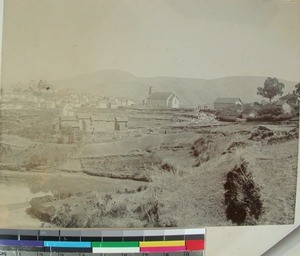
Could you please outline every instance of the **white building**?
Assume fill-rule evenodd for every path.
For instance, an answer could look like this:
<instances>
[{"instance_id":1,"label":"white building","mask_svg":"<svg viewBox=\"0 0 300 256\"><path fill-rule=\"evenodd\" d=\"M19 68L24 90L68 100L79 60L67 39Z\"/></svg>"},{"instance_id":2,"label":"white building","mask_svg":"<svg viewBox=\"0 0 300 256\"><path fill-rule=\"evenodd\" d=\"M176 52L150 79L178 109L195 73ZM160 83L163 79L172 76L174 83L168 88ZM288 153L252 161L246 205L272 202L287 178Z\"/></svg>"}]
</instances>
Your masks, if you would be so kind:
<instances>
[{"instance_id":1,"label":"white building","mask_svg":"<svg viewBox=\"0 0 300 256\"><path fill-rule=\"evenodd\" d=\"M68 116L72 117L76 115L75 114L74 107L69 103L67 103L61 110L61 116Z\"/></svg>"},{"instance_id":2,"label":"white building","mask_svg":"<svg viewBox=\"0 0 300 256\"><path fill-rule=\"evenodd\" d=\"M97 103L97 108L105 109L108 108L109 104L110 103L106 100L99 100Z\"/></svg>"},{"instance_id":3,"label":"white building","mask_svg":"<svg viewBox=\"0 0 300 256\"><path fill-rule=\"evenodd\" d=\"M277 102L276 103L277 106L282 108L283 112L286 114L291 114L292 112L292 106L285 101L281 100L280 100Z\"/></svg>"},{"instance_id":4,"label":"white building","mask_svg":"<svg viewBox=\"0 0 300 256\"><path fill-rule=\"evenodd\" d=\"M150 94L146 100L146 105L153 108L179 108L180 105L180 101L178 97L172 92L154 92Z\"/></svg>"}]
</instances>

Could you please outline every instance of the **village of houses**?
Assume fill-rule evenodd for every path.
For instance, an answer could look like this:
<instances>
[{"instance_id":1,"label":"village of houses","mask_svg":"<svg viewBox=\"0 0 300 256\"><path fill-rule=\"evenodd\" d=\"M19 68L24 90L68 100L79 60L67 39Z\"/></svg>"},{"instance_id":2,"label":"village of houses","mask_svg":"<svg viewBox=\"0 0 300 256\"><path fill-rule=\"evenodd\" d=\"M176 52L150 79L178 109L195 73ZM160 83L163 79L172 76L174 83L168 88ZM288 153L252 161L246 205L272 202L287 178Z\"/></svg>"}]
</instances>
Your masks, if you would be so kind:
<instances>
[{"instance_id":1,"label":"village of houses","mask_svg":"<svg viewBox=\"0 0 300 256\"><path fill-rule=\"evenodd\" d=\"M245 219L253 224L285 224L293 222L294 213L298 135L298 98L291 92L279 97L274 103L287 118L281 122L265 123L260 121L246 122L256 118L267 101L248 103L243 102L237 97L217 97L213 103L186 107L181 104L180 96L172 92L156 91L153 87L146 88L144 100L140 102L129 98L112 98L56 89L45 86L16 88L3 88L1 96L1 178L7 192L10 185L28 186L27 204L16 210L24 212L24 219L29 227L51 226L68 227L136 227L206 225L230 225L241 224L228 215L224 199L224 176L238 166L247 166L253 178L252 183L260 187L260 199L264 210L253 215L249 213ZM232 111L237 114L234 119L223 120L217 114L223 111ZM10 209L8 204L7 209L3 206L11 215L20 214ZM196 199L193 205L189 205L191 197ZM189 209L188 215L181 209ZM37 191L45 194L36 196ZM181 207L177 207L179 199ZM281 211L286 215L282 218ZM182 184L189 184L188 188ZM250 224L244 220L243 224Z\"/></svg>"},{"instance_id":2,"label":"village of houses","mask_svg":"<svg viewBox=\"0 0 300 256\"><path fill-rule=\"evenodd\" d=\"M118 117L118 111L113 111L119 109L155 109L153 110L178 109L183 108L196 111L201 117L201 111L213 110L218 111L234 109L239 113L241 118L255 118L258 114L258 110L269 103L268 101L263 99L260 103L256 102L252 103L243 103L239 97L223 97L217 98L210 104L199 104L199 106L181 106L180 99L174 92L159 92L153 91L153 87L149 87L149 91L142 102L137 102L133 99L127 98L116 98L102 97L91 95L78 94L70 90L61 90L48 88L30 87L31 88L7 89L2 90L0 110L56 110L57 116L52 124L53 133L58 133L67 128L77 131L81 131L89 133L108 132L126 130L128 127L128 117L124 111ZM283 113L292 115L297 118L298 112L298 97L292 93L288 93L280 98L275 102L276 106L282 109Z\"/></svg>"}]
</instances>

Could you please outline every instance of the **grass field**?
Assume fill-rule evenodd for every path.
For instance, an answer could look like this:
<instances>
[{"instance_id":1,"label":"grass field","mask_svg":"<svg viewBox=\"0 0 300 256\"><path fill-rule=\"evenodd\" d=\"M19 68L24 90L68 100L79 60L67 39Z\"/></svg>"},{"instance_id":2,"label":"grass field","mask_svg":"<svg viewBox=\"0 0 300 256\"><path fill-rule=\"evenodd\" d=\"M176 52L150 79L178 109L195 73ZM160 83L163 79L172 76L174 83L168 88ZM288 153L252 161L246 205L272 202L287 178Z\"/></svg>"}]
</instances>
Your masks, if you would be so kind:
<instances>
[{"instance_id":1,"label":"grass field","mask_svg":"<svg viewBox=\"0 0 300 256\"><path fill-rule=\"evenodd\" d=\"M33 139L23 136L18 136L14 129L2 134L1 151L1 185L27 187L30 191L30 198L38 197L30 201L23 216L35 218L33 225L68 227L134 227L205 226L238 225L226 216L225 184L228 179L228 173L244 164L246 168L244 173L246 180L257 192L259 202L262 206L258 218L251 216L250 204L242 177L238 177L234 182L239 185L232 202L247 209L246 218L240 225L289 224L293 222L295 202L298 146L298 132L297 125L293 123L261 124L255 123L229 123L219 122L211 118L197 119L193 113L157 111L156 113L128 110L129 122L129 130L107 134L84 134L81 141L70 144L58 144L51 140L51 136L47 134L47 142L44 142L44 135ZM23 210L25 202L15 202L0 202L3 213L18 210L18 224L22 216L19 209L10 208L13 203L20 203ZM45 196L38 195L37 192L50 193ZM43 119L43 126L47 126L47 120ZM166 118L171 115L177 118ZM10 124L5 124L6 130Z\"/></svg>"}]
</instances>

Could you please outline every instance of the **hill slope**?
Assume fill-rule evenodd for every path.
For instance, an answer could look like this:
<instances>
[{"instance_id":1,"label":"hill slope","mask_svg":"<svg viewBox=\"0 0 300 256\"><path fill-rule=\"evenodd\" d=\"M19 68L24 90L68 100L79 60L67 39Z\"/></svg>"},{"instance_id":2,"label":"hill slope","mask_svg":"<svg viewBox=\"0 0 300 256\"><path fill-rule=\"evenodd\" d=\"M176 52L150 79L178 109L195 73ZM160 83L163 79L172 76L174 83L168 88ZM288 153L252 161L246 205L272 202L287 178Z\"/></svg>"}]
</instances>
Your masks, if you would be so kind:
<instances>
[{"instance_id":1,"label":"hill slope","mask_svg":"<svg viewBox=\"0 0 300 256\"><path fill-rule=\"evenodd\" d=\"M243 102L248 102L261 101L263 98L257 95L257 87L262 86L267 77L247 76L243 76L227 77L209 80L196 78L157 77L138 77L130 73L118 70L101 70L96 72L77 76L60 80L52 81L48 82L53 86L63 89L72 89L78 92L90 93L94 95L99 95L105 97L125 97L132 98L139 102L146 98L148 94L149 86L152 86L153 91L173 91L180 99L182 104L195 106L203 104L212 104L217 97L240 97ZM285 85L284 94L294 91L295 82L281 80Z\"/></svg>"},{"instance_id":2,"label":"hill slope","mask_svg":"<svg viewBox=\"0 0 300 256\"><path fill-rule=\"evenodd\" d=\"M193 78L160 77L146 78L138 77L126 72L117 70L100 70L100 71L71 78L52 82L52 84L60 88L72 88L77 91L91 93L99 95L114 97L129 97L141 101L148 96L148 87L152 86L154 91L173 91L181 100L183 104L189 104L196 105L208 103L212 103L216 97L240 97L245 102L260 101L262 98L256 94L257 87L262 86L267 77L245 76L228 77L209 80ZM287 81L281 80L285 85L284 93L292 92L296 83Z\"/></svg>"}]
</instances>

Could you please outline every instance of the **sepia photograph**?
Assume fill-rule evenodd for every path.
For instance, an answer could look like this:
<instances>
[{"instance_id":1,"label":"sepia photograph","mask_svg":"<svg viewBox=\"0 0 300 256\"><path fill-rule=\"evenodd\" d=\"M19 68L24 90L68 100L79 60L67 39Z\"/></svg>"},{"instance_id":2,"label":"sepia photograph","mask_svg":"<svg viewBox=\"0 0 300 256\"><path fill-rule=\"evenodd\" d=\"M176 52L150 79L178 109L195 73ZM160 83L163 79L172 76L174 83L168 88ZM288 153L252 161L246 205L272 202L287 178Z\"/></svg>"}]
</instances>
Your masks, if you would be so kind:
<instances>
[{"instance_id":1,"label":"sepia photograph","mask_svg":"<svg viewBox=\"0 0 300 256\"><path fill-rule=\"evenodd\" d=\"M300 80L300 29L299 2L275 0L210 0L4 0L0 108L0 228L162 228L171 227L281 225L294 223L298 156Z\"/></svg>"}]
</instances>

